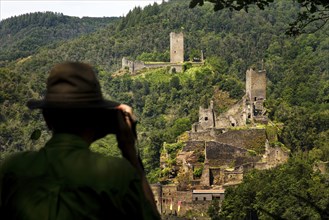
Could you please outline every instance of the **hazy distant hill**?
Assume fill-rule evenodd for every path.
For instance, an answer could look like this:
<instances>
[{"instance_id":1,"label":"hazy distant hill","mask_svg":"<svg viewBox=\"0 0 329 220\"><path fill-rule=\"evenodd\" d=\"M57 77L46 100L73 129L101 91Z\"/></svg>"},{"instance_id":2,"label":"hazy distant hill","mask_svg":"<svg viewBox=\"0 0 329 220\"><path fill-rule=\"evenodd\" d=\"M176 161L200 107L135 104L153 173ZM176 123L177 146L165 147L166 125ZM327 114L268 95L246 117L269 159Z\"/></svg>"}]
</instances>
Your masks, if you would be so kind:
<instances>
[{"instance_id":1,"label":"hazy distant hill","mask_svg":"<svg viewBox=\"0 0 329 220\"><path fill-rule=\"evenodd\" d=\"M31 13L13 17L0 21L0 62L8 60L9 61L28 56L37 52L40 47L53 44L61 41L70 39L81 35L90 33L106 26L118 18L94 18L84 17L82 18L66 16L60 13L46 12L44 13L39 12L35 13Z\"/></svg>"}]
</instances>

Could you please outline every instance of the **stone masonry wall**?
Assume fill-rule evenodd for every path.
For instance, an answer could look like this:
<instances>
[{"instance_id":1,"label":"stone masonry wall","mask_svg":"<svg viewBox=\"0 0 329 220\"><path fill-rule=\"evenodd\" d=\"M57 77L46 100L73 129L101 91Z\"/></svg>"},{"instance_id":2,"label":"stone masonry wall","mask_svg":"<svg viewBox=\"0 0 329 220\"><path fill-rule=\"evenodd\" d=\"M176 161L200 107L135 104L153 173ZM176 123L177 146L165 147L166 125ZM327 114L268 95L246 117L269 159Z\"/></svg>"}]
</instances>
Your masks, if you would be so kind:
<instances>
[{"instance_id":1,"label":"stone masonry wall","mask_svg":"<svg viewBox=\"0 0 329 220\"><path fill-rule=\"evenodd\" d=\"M191 132L187 133L189 134L189 140L204 141L208 141L215 140L215 137L212 135L211 130L207 130L205 131L195 132Z\"/></svg>"},{"instance_id":2,"label":"stone masonry wall","mask_svg":"<svg viewBox=\"0 0 329 220\"><path fill-rule=\"evenodd\" d=\"M215 123L216 119L215 114L213 108L213 104L212 102L209 108L202 108L200 105L199 110L199 125L205 130L210 128L214 128L215 127Z\"/></svg>"},{"instance_id":3,"label":"stone masonry wall","mask_svg":"<svg viewBox=\"0 0 329 220\"><path fill-rule=\"evenodd\" d=\"M258 153L264 153L265 151L265 146L266 138L265 129L249 129L247 130L230 130L224 133L220 134L216 137L216 141L243 148L247 149L254 150Z\"/></svg>"},{"instance_id":4,"label":"stone masonry wall","mask_svg":"<svg viewBox=\"0 0 329 220\"><path fill-rule=\"evenodd\" d=\"M225 166L234 165L236 161L236 158L241 157L245 157L247 152L247 150L242 148L237 147L223 143L215 142L213 142L209 141L211 142L206 142L206 160L208 160L210 166Z\"/></svg>"},{"instance_id":5,"label":"stone masonry wall","mask_svg":"<svg viewBox=\"0 0 329 220\"><path fill-rule=\"evenodd\" d=\"M205 142L203 141L189 141L187 142L186 142L185 146L184 146L182 151L203 151L205 146Z\"/></svg>"},{"instance_id":6,"label":"stone masonry wall","mask_svg":"<svg viewBox=\"0 0 329 220\"><path fill-rule=\"evenodd\" d=\"M245 103L244 98L237 103L231 107L230 108L229 110L221 114L220 115L216 120L216 128L227 128L246 125L246 112L244 108L245 104L244 101Z\"/></svg>"}]
</instances>

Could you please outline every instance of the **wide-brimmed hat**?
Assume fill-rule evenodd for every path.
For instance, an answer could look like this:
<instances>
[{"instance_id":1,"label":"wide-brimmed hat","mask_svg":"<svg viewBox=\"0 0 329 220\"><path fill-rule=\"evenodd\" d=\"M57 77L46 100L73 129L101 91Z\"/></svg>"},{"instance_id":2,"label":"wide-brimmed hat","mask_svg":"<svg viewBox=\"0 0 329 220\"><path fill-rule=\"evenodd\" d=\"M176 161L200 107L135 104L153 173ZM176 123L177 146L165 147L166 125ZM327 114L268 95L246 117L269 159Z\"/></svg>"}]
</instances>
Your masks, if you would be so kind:
<instances>
[{"instance_id":1,"label":"wide-brimmed hat","mask_svg":"<svg viewBox=\"0 0 329 220\"><path fill-rule=\"evenodd\" d=\"M68 109L73 108L114 108L120 104L113 101L105 100L102 95L100 85L95 72L91 66L87 64L78 62L67 62L55 65L51 71L47 81L47 90L44 99L40 100L32 100L28 101L27 105L30 109L58 108Z\"/></svg>"}]
</instances>

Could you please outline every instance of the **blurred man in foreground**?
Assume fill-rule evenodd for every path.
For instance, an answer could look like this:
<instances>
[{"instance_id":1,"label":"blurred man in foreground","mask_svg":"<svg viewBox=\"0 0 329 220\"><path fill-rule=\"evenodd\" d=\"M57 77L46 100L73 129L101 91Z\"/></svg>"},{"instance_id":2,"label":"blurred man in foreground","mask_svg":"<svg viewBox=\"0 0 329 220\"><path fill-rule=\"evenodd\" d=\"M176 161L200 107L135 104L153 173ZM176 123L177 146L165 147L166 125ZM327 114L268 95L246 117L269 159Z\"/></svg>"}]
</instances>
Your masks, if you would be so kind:
<instances>
[{"instance_id":1,"label":"blurred man in foreground","mask_svg":"<svg viewBox=\"0 0 329 220\"><path fill-rule=\"evenodd\" d=\"M154 200L152 192L148 183L135 147L135 122L132 110L129 106L106 100L102 96L100 86L93 68L87 64L75 62L69 62L57 65L51 70L47 83L47 91L44 100L30 100L28 106L32 109L41 109L48 127L53 133L52 137L43 148L36 152L27 151L15 154L6 160L0 167L0 219L39 220L50 220L117 219L160 219ZM91 152L89 148L90 144L110 133L116 134L118 145L122 153L123 158L107 157Z\"/></svg>"}]
</instances>

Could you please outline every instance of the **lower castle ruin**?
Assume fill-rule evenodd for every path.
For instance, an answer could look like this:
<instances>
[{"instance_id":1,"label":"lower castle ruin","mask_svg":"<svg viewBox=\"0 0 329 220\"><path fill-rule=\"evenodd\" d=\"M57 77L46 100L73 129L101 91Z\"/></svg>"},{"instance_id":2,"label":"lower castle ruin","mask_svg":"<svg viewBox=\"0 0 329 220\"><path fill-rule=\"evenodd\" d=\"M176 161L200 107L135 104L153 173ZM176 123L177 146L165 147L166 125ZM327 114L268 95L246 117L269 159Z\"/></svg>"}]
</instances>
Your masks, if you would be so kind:
<instances>
[{"instance_id":1,"label":"lower castle ruin","mask_svg":"<svg viewBox=\"0 0 329 220\"><path fill-rule=\"evenodd\" d=\"M188 140L183 142L183 146L181 150L177 152L176 158L170 158L170 154L166 151L166 143L164 145L160 160L161 169L170 169L170 173L166 179L167 184L153 184L152 189L154 193L158 208L160 213L165 214L171 214L184 215L189 212L197 212L201 215L205 214L212 199L217 199L221 202L224 198L226 188L241 183L245 173L252 169L269 169L274 167L287 161L290 152L278 141L276 127L268 120L264 106L264 102L266 99L266 70L257 71L253 69L249 69L246 73L246 94L235 104L225 112L217 116L214 110L214 105L211 100L209 108L199 108L199 121L193 124L191 129L188 133ZM174 165L167 163L170 159L176 162Z\"/></svg>"}]
</instances>

